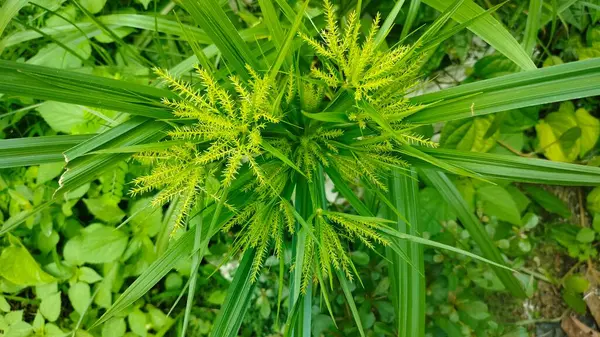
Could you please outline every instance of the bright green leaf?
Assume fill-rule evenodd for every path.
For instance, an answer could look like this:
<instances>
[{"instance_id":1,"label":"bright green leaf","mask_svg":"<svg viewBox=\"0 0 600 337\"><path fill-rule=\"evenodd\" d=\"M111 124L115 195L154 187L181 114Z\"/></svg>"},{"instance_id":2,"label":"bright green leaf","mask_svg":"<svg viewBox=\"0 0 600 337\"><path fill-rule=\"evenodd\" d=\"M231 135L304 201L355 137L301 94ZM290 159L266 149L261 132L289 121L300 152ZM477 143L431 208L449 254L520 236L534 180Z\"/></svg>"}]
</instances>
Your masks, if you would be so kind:
<instances>
[{"instance_id":1,"label":"bright green leaf","mask_svg":"<svg viewBox=\"0 0 600 337\"><path fill-rule=\"evenodd\" d=\"M60 162L54 163L41 164L38 169L38 175L36 181L38 185L43 184L55 178L60 175L64 168L64 163Z\"/></svg>"},{"instance_id":2,"label":"bright green leaf","mask_svg":"<svg viewBox=\"0 0 600 337\"><path fill-rule=\"evenodd\" d=\"M33 329L31 325L28 323L21 321L19 321L14 324L10 325L8 329L4 333L3 337L29 337Z\"/></svg>"},{"instance_id":3,"label":"bright green leaf","mask_svg":"<svg viewBox=\"0 0 600 337\"><path fill-rule=\"evenodd\" d=\"M68 291L68 297L75 311L79 313L79 314L83 314L86 310L90 301L91 297L91 292L90 287L88 284L81 282L77 282L70 287Z\"/></svg>"},{"instance_id":4,"label":"bright green leaf","mask_svg":"<svg viewBox=\"0 0 600 337\"><path fill-rule=\"evenodd\" d=\"M99 12L103 9L105 5L107 0L80 0L81 5L92 14L95 14Z\"/></svg>"},{"instance_id":5,"label":"bright green leaf","mask_svg":"<svg viewBox=\"0 0 600 337\"><path fill-rule=\"evenodd\" d=\"M579 275L571 275L566 278L564 282L564 286L567 290L572 291L576 293L582 294L586 292L589 288L590 284L588 280L584 277Z\"/></svg>"},{"instance_id":6,"label":"bright green leaf","mask_svg":"<svg viewBox=\"0 0 600 337\"><path fill-rule=\"evenodd\" d=\"M6 314L4 317L5 322L9 325L12 325L18 322L23 321L23 310L19 310L15 311L12 311Z\"/></svg>"},{"instance_id":7,"label":"bright green leaf","mask_svg":"<svg viewBox=\"0 0 600 337\"><path fill-rule=\"evenodd\" d=\"M141 337L147 336L146 323L146 316L143 312L137 309L130 313L127 317L130 329L137 335Z\"/></svg>"},{"instance_id":8,"label":"bright green leaf","mask_svg":"<svg viewBox=\"0 0 600 337\"><path fill-rule=\"evenodd\" d=\"M165 280L165 288L169 290L173 290L180 289L183 285L183 280L181 276L177 273L171 273L169 274L168 274Z\"/></svg>"},{"instance_id":9,"label":"bright green leaf","mask_svg":"<svg viewBox=\"0 0 600 337\"><path fill-rule=\"evenodd\" d=\"M580 314L585 314L586 310L586 304L582 297L583 297L582 294L576 293L572 291L566 289L563 293L563 299L567 304L569 307L575 311Z\"/></svg>"},{"instance_id":10,"label":"bright green leaf","mask_svg":"<svg viewBox=\"0 0 600 337\"><path fill-rule=\"evenodd\" d=\"M581 108L575 111L575 116L578 125L582 131L579 156L582 157L588 152L593 149L598 140L600 136L600 121L595 117L591 115L587 110Z\"/></svg>"},{"instance_id":11,"label":"bright green leaf","mask_svg":"<svg viewBox=\"0 0 600 337\"><path fill-rule=\"evenodd\" d=\"M43 298L40 304L39 309L41 313L48 321L53 322L57 320L60 315L62 302L61 299L61 295L60 291L50 295Z\"/></svg>"},{"instance_id":12,"label":"bright green leaf","mask_svg":"<svg viewBox=\"0 0 600 337\"><path fill-rule=\"evenodd\" d=\"M459 308L473 318L477 320L483 320L489 317L490 315L488 311L488 306L484 302L478 301L470 301L463 303L459 304Z\"/></svg>"},{"instance_id":13,"label":"bright green leaf","mask_svg":"<svg viewBox=\"0 0 600 337\"><path fill-rule=\"evenodd\" d=\"M368 265L370 260L369 254L363 251L355 251L350 254L353 262L357 264L357 265L364 266Z\"/></svg>"},{"instance_id":14,"label":"bright green leaf","mask_svg":"<svg viewBox=\"0 0 600 337\"><path fill-rule=\"evenodd\" d=\"M598 233L600 233L600 213L595 213L593 217L593 221L592 226L594 230Z\"/></svg>"},{"instance_id":15,"label":"bright green leaf","mask_svg":"<svg viewBox=\"0 0 600 337\"><path fill-rule=\"evenodd\" d=\"M531 59L511 34L490 13L471 24L468 28L483 39L518 65L525 70L531 70L536 68ZM469 0L464 2L454 14L452 18L460 23L465 22L485 11L474 2ZM429 5L440 11L451 6L453 2L449 0L425 0L424 2Z\"/></svg>"},{"instance_id":16,"label":"bright green leaf","mask_svg":"<svg viewBox=\"0 0 600 337\"><path fill-rule=\"evenodd\" d=\"M35 289L36 296L38 299L42 299L57 292L58 292L58 286L56 282L52 282L54 283L50 283L36 286Z\"/></svg>"},{"instance_id":17,"label":"bright green leaf","mask_svg":"<svg viewBox=\"0 0 600 337\"><path fill-rule=\"evenodd\" d=\"M145 306L148 313L149 318L152 323L154 330L158 330L164 328L171 319L164 313L160 310L153 306L149 304Z\"/></svg>"},{"instance_id":18,"label":"bright green leaf","mask_svg":"<svg viewBox=\"0 0 600 337\"><path fill-rule=\"evenodd\" d=\"M539 216L533 213L529 212L523 216L522 223L524 229L526 230L530 230L534 228L538 225L539 221Z\"/></svg>"},{"instance_id":19,"label":"bright green leaf","mask_svg":"<svg viewBox=\"0 0 600 337\"><path fill-rule=\"evenodd\" d=\"M79 269L79 280L86 283L91 284L99 281L103 278L93 269L85 266Z\"/></svg>"},{"instance_id":20,"label":"bright green leaf","mask_svg":"<svg viewBox=\"0 0 600 337\"><path fill-rule=\"evenodd\" d=\"M576 240L582 243L590 243L594 241L595 239L595 234L594 230L590 228L585 227L580 229L576 236Z\"/></svg>"},{"instance_id":21,"label":"bright green leaf","mask_svg":"<svg viewBox=\"0 0 600 337\"><path fill-rule=\"evenodd\" d=\"M564 141L560 138L564 133L578 126L575 118L573 114L565 112L554 112L547 115L545 119L540 121L540 122L536 127L536 131L538 135L540 149L542 150L547 158L551 160L563 162L573 162L577 157L579 153L579 149L576 145L577 142Z\"/></svg>"},{"instance_id":22,"label":"bright green leaf","mask_svg":"<svg viewBox=\"0 0 600 337\"><path fill-rule=\"evenodd\" d=\"M532 199L540 205L547 211L551 213L557 214L564 218L571 218L571 212L568 206L560 199L551 193L537 186L526 185L522 187L531 197Z\"/></svg>"},{"instance_id":23,"label":"bright green leaf","mask_svg":"<svg viewBox=\"0 0 600 337\"><path fill-rule=\"evenodd\" d=\"M548 67L557 65L562 64L564 63L560 57L558 56L550 55L543 63L543 67Z\"/></svg>"},{"instance_id":24,"label":"bright green leaf","mask_svg":"<svg viewBox=\"0 0 600 337\"><path fill-rule=\"evenodd\" d=\"M10 305L4 297L0 295L0 311L5 312L9 312L11 309Z\"/></svg>"},{"instance_id":25,"label":"bright green leaf","mask_svg":"<svg viewBox=\"0 0 600 337\"><path fill-rule=\"evenodd\" d=\"M499 130L494 131L491 136L485 137L493 122L495 116L487 116L451 121L445 124L441 134L440 143L441 147L452 148L465 151L487 152L493 147L499 134Z\"/></svg>"},{"instance_id":26,"label":"bright green leaf","mask_svg":"<svg viewBox=\"0 0 600 337\"><path fill-rule=\"evenodd\" d=\"M588 194L587 199L587 208L589 212L594 213L600 213L600 186L597 186Z\"/></svg>"},{"instance_id":27,"label":"bright green leaf","mask_svg":"<svg viewBox=\"0 0 600 337\"><path fill-rule=\"evenodd\" d=\"M29 286L43 284L53 282L55 279L50 275L43 271L35 260L23 246L11 246L3 249L0 258L0 275L14 284L25 286Z\"/></svg>"},{"instance_id":28,"label":"bright green leaf","mask_svg":"<svg viewBox=\"0 0 600 337\"><path fill-rule=\"evenodd\" d=\"M126 248L128 239L126 235L121 231L111 227L104 226L100 224L93 224L83 229L81 234L73 238L66 243L64 250L64 255L65 259L79 265L83 263L106 263L115 261L122 255Z\"/></svg>"},{"instance_id":29,"label":"bright green leaf","mask_svg":"<svg viewBox=\"0 0 600 337\"><path fill-rule=\"evenodd\" d=\"M102 327L102 337L120 337L125 335L126 329L126 324L124 318L118 318L114 317L107 321Z\"/></svg>"},{"instance_id":30,"label":"bright green leaf","mask_svg":"<svg viewBox=\"0 0 600 337\"><path fill-rule=\"evenodd\" d=\"M442 197L436 189L431 187L426 187L418 192L419 198L419 221L423 229L432 234L440 233L441 227L441 223L450 220L456 220L456 215L445 201L442 200Z\"/></svg>"},{"instance_id":31,"label":"bright green leaf","mask_svg":"<svg viewBox=\"0 0 600 337\"><path fill-rule=\"evenodd\" d=\"M490 186L492 185L482 187L477 190L477 194L478 200L482 202L484 211L487 214L498 217L498 219L509 222L510 223L519 226L521 225L521 217L517 206L511 195L503 188L499 186Z\"/></svg>"},{"instance_id":32,"label":"bright green leaf","mask_svg":"<svg viewBox=\"0 0 600 337\"><path fill-rule=\"evenodd\" d=\"M93 199L84 199L84 202L88 208L91 213L99 219L105 222L110 223L115 223L121 220L125 215L125 214L118 205L118 201L111 198L105 197Z\"/></svg>"},{"instance_id":33,"label":"bright green leaf","mask_svg":"<svg viewBox=\"0 0 600 337\"><path fill-rule=\"evenodd\" d=\"M227 294L225 291L218 290L214 290L216 291L211 292L207 300L210 303L218 305L221 305L224 301Z\"/></svg>"},{"instance_id":34,"label":"bright green leaf","mask_svg":"<svg viewBox=\"0 0 600 337\"><path fill-rule=\"evenodd\" d=\"M152 207L151 202L152 198L146 198L135 201L131 207L128 213L130 217L133 217L130 222L136 229L136 231L141 231L151 237L155 236L161 228L162 224L162 209L158 207Z\"/></svg>"}]
</instances>

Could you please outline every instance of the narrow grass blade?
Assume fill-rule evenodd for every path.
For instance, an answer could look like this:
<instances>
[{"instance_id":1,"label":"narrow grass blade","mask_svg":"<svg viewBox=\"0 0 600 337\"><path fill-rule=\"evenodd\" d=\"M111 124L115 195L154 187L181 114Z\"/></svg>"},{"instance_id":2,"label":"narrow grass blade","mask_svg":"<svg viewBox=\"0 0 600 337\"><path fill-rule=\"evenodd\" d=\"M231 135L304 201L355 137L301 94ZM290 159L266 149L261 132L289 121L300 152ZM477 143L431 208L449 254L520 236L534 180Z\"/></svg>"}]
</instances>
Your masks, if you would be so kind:
<instances>
[{"instance_id":1,"label":"narrow grass blade","mask_svg":"<svg viewBox=\"0 0 600 337\"><path fill-rule=\"evenodd\" d=\"M195 288L200 264L205 254L208 250L209 241L213 234L218 231L217 224L225 203L228 197L229 187L225 187L222 191L214 211L210 214L211 220L207 230L203 229L204 220L202 216L195 219L196 224L195 233L190 281L190 285L188 291L188 295L182 328L181 337L185 337L189 322L191 312L194 302ZM200 198L199 204L200 208L203 208L203 198Z\"/></svg>"},{"instance_id":2,"label":"narrow grass blade","mask_svg":"<svg viewBox=\"0 0 600 337\"><path fill-rule=\"evenodd\" d=\"M101 318L96 321L92 326L98 326L121 312L130 306L145 294L154 286L183 258L190 258L194 251L194 231L187 231L146 269L123 293L104 314ZM231 219L233 213L229 212L222 212L218 219L218 223L212 232L208 226L203 227L202 237L203 239L202 245L206 245L212 236L216 234L221 226ZM216 212L214 203L200 212L190 216L190 222L197 216L202 216L204 222L210 222ZM236 203L245 197L242 193L236 193L231 198ZM241 173L239 184L247 183L247 178ZM236 181L232 187L239 182ZM239 185L234 186L239 189Z\"/></svg>"},{"instance_id":3,"label":"narrow grass blade","mask_svg":"<svg viewBox=\"0 0 600 337\"><path fill-rule=\"evenodd\" d=\"M292 49L294 39L297 35L298 30L303 20L309 1L305 1L299 12L297 14L292 25L289 30L286 37L278 51L278 54L269 71L271 79L275 79L285 59L288 63L288 67L291 67L292 63L291 51Z\"/></svg>"},{"instance_id":4,"label":"narrow grass blade","mask_svg":"<svg viewBox=\"0 0 600 337\"><path fill-rule=\"evenodd\" d=\"M417 41L413 46L412 49L416 49L422 46L426 50L430 48L436 44L436 39L439 35L439 33L442 29L461 7L465 0L453 0L445 9L441 14L421 35ZM409 20L412 18L406 18ZM474 18L478 16L474 16Z\"/></svg>"},{"instance_id":5,"label":"narrow grass blade","mask_svg":"<svg viewBox=\"0 0 600 337\"><path fill-rule=\"evenodd\" d=\"M0 60L0 93L46 100L51 100L113 110L155 118L169 118L173 115L160 102L162 97L171 98L177 98L171 91L143 85L75 72L8 61Z\"/></svg>"},{"instance_id":6,"label":"narrow grass blade","mask_svg":"<svg viewBox=\"0 0 600 337\"><path fill-rule=\"evenodd\" d=\"M193 37L191 33L180 21L178 17L176 17L179 24L183 33L183 35L187 42L190 46L194 53L198 61L200 66L204 69L210 72L214 72L215 70L213 66L210 62L204 51L201 47L199 42Z\"/></svg>"},{"instance_id":7,"label":"narrow grass blade","mask_svg":"<svg viewBox=\"0 0 600 337\"><path fill-rule=\"evenodd\" d=\"M555 20L557 16L563 12L568 9L576 3L581 3L581 0L565 0L560 2L555 8L554 3L543 3L543 7L542 20L540 26L545 26L549 22Z\"/></svg>"},{"instance_id":8,"label":"narrow grass blade","mask_svg":"<svg viewBox=\"0 0 600 337\"><path fill-rule=\"evenodd\" d=\"M263 139L261 143L261 147L275 157L280 160L293 169L299 173L299 174L304 175L304 174L301 169L296 166L287 156L282 153L276 148Z\"/></svg>"},{"instance_id":9,"label":"narrow grass blade","mask_svg":"<svg viewBox=\"0 0 600 337\"><path fill-rule=\"evenodd\" d=\"M537 37L541 22L542 6L543 0L530 0L526 26L523 44L523 48L528 55L532 55L534 49L537 42Z\"/></svg>"},{"instance_id":10,"label":"narrow grass blade","mask_svg":"<svg viewBox=\"0 0 600 337\"><path fill-rule=\"evenodd\" d=\"M433 123L482 115L513 109L567 100L600 95L600 64L600 58L594 58L525 72L521 72L487 80L467 84L436 92L418 96L412 98L411 102L415 104L427 104L439 102L426 107L406 119L414 123Z\"/></svg>"},{"instance_id":11,"label":"narrow grass blade","mask_svg":"<svg viewBox=\"0 0 600 337\"><path fill-rule=\"evenodd\" d=\"M300 300L296 301L293 307L289 310L288 317L286 320L286 322L283 334L284 337L290 337L292 336L294 331L293 327L295 326L298 319L299 314L301 311L302 306L303 302L301 298Z\"/></svg>"},{"instance_id":12,"label":"narrow grass blade","mask_svg":"<svg viewBox=\"0 0 600 337\"><path fill-rule=\"evenodd\" d=\"M252 264L255 254L255 249L248 249L245 253L235 273L234 278L227 291L227 295L212 328L210 337L234 337L238 335L238 331L241 325L244 316L250 304L251 297L257 282L251 282L251 272Z\"/></svg>"},{"instance_id":13,"label":"narrow grass blade","mask_svg":"<svg viewBox=\"0 0 600 337\"><path fill-rule=\"evenodd\" d=\"M123 135L148 121L146 118L140 117L135 117L126 121L115 127L113 127L107 131L97 135L71 148L64 152L64 158L67 163L85 154L97 149L99 147Z\"/></svg>"},{"instance_id":14,"label":"narrow grass blade","mask_svg":"<svg viewBox=\"0 0 600 337\"><path fill-rule=\"evenodd\" d=\"M438 34L430 40L429 40L424 49L429 52L430 52L439 46L439 44L466 28L485 16L494 12L502 6L502 4L499 4L481 13L460 24L451 26L443 30Z\"/></svg>"},{"instance_id":15,"label":"narrow grass blade","mask_svg":"<svg viewBox=\"0 0 600 337\"><path fill-rule=\"evenodd\" d=\"M25 6L28 2L28 0L7 0L0 8L0 37L4 31L6 27L13 17L17 15L20 9ZM0 48L0 52L3 50Z\"/></svg>"},{"instance_id":16,"label":"narrow grass blade","mask_svg":"<svg viewBox=\"0 0 600 337\"><path fill-rule=\"evenodd\" d=\"M537 68L529 56L506 28L499 22L490 15L489 15L472 24L469 29L479 36L500 52L506 56L524 70L532 70ZM461 23L485 11L471 0L466 0L451 18ZM421 0L426 4L440 11L442 11L451 5L452 1L448 0Z\"/></svg>"},{"instance_id":17,"label":"narrow grass blade","mask_svg":"<svg viewBox=\"0 0 600 337\"><path fill-rule=\"evenodd\" d=\"M161 256L168 248L169 242L174 228L175 228L179 212L183 206L184 200L180 196L176 196L171 201L168 208L164 215L162 222L161 230L158 234L156 240L155 249L157 256Z\"/></svg>"},{"instance_id":18,"label":"narrow grass blade","mask_svg":"<svg viewBox=\"0 0 600 337\"><path fill-rule=\"evenodd\" d=\"M187 33L198 43L204 45L210 45L212 42L206 33L199 28L187 25L179 25L179 23L170 19L138 14L111 14L97 17L98 21L110 28L128 27L178 36L183 36ZM100 30L96 25L90 22L79 22L74 25L64 25L53 27L48 27L40 28L41 31L51 36L65 36L79 31L93 35L96 31ZM42 37L40 33L33 30L26 30L13 33L0 41L0 47L8 47ZM263 26L257 26L239 31L240 35L244 40L254 40L254 36L264 36L267 31Z\"/></svg>"},{"instance_id":19,"label":"narrow grass blade","mask_svg":"<svg viewBox=\"0 0 600 337\"><path fill-rule=\"evenodd\" d=\"M402 29L400 37L400 40L402 40L409 34L413 24L417 16L421 2L421 0L411 0L407 14Z\"/></svg>"},{"instance_id":20,"label":"narrow grass blade","mask_svg":"<svg viewBox=\"0 0 600 337\"><path fill-rule=\"evenodd\" d=\"M290 281L289 308L293 308L301 301L301 306L296 313L298 316L294 318L295 322L290 331L294 333L294 336L301 337L310 337L310 324L311 316L310 309L312 306L312 287L310 284L306 290L306 294L301 294L302 274L302 268L305 256L305 242L308 235L308 230L297 221L296 228L296 235L294 235L292 242L292 260L295 261L290 277ZM309 190L309 183L303 176L299 176L296 184L295 201L295 207L297 212L303 219L307 219L312 213L312 203ZM290 311L288 314L288 320L290 320L294 312ZM309 324L309 328L305 329L305 324Z\"/></svg>"},{"instance_id":21,"label":"narrow grass blade","mask_svg":"<svg viewBox=\"0 0 600 337\"><path fill-rule=\"evenodd\" d=\"M191 315L191 311L194 304L194 298L197 281L198 273L201 261L205 253L206 247L201 244L204 241L208 242L205 237L203 241L203 218L201 215L195 223L194 232L194 244L193 248L194 252L191 263L191 272L190 274L186 305L184 313L184 320L183 320L181 337L185 337L187 332ZM203 208L204 206L204 198L200 196L198 203L198 207ZM214 218L218 218L218 214L215 213ZM222 198L221 203L224 201Z\"/></svg>"},{"instance_id":22,"label":"narrow grass blade","mask_svg":"<svg viewBox=\"0 0 600 337\"><path fill-rule=\"evenodd\" d=\"M387 16L382 25L375 38L375 45L380 45L385 39L389 33L403 4L404 4L405 0L397 0L394 6Z\"/></svg>"},{"instance_id":23,"label":"narrow grass blade","mask_svg":"<svg viewBox=\"0 0 600 337\"><path fill-rule=\"evenodd\" d=\"M86 153L90 155L95 154L118 154L129 153L129 154L142 152L147 151L160 150L167 149L175 145L181 145L186 143L180 140L168 140L166 141L161 141L152 143L148 143L136 145L117 147L119 148L113 148L103 149Z\"/></svg>"},{"instance_id":24,"label":"narrow grass blade","mask_svg":"<svg viewBox=\"0 0 600 337\"><path fill-rule=\"evenodd\" d=\"M476 178L480 178L476 173L467 170L459 166L456 166L445 161L440 160L422 151L416 147L409 145L403 145L399 147L398 152L407 156L429 163L442 169L456 174Z\"/></svg>"},{"instance_id":25,"label":"narrow grass blade","mask_svg":"<svg viewBox=\"0 0 600 337\"><path fill-rule=\"evenodd\" d=\"M272 0L257 0L261 10L262 16L273 40L276 48L279 52L282 48L284 43L284 33L283 28L276 9L274 5Z\"/></svg>"},{"instance_id":26,"label":"narrow grass blade","mask_svg":"<svg viewBox=\"0 0 600 337\"><path fill-rule=\"evenodd\" d=\"M219 2L215 0L205 0L201 2L195 1L186 1L182 2L183 7L187 10L199 26L203 28L206 33L221 52L224 58L238 75L244 79L248 79L249 75L245 67L246 63L254 69L259 69L257 60L253 56L249 48L239 34L235 27L221 7Z\"/></svg>"},{"instance_id":27,"label":"narrow grass blade","mask_svg":"<svg viewBox=\"0 0 600 337\"><path fill-rule=\"evenodd\" d=\"M14 229L26 221L27 219L48 207L54 202L54 200L50 200L33 208L32 210L22 211L12 216L5 221L0 228L0 237Z\"/></svg>"},{"instance_id":28,"label":"narrow grass blade","mask_svg":"<svg viewBox=\"0 0 600 337\"><path fill-rule=\"evenodd\" d=\"M348 123L349 121L348 117L346 112L342 111L336 112L325 112L313 113L302 111L303 115L311 119L325 122L340 123Z\"/></svg>"},{"instance_id":29,"label":"narrow grass blade","mask_svg":"<svg viewBox=\"0 0 600 337\"><path fill-rule=\"evenodd\" d=\"M26 28L35 31L41 35L54 43L71 55L81 60L83 64L90 67L94 67L94 62L90 61L90 60L71 48L59 40L45 33L39 29L19 20L15 18L13 21Z\"/></svg>"},{"instance_id":30,"label":"narrow grass blade","mask_svg":"<svg viewBox=\"0 0 600 337\"><path fill-rule=\"evenodd\" d=\"M487 178L504 179L512 181L542 184L577 186L591 186L600 185L600 168L591 166L557 162L541 159L516 156L455 150L436 148L419 148L424 152L443 161L478 173ZM417 166L425 168L433 168L423 163L415 162Z\"/></svg>"},{"instance_id":31,"label":"narrow grass blade","mask_svg":"<svg viewBox=\"0 0 600 337\"><path fill-rule=\"evenodd\" d=\"M396 329L399 337L423 337L425 332L425 291L424 266L423 247L415 242L409 241L402 241L398 243L405 254L408 262L391 248L386 248L386 254L388 261L388 267L391 286L391 295L396 317ZM399 232L410 234L414 236L420 234L419 219L418 190L417 175L413 168L408 174L395 170L390 177L389 190L389 198L396 209L387 211L387 218L395 221L393 228ZM395 211L404 215L408 223L396 215Z\"/></svg>"},{"instance_id":32,"label":"narrow grass blade","mask_svg":"<svg viewBox=\"0 0 600 337\"><path fill-rule=\"evenodd\" d=\"M161 256L148 267L125 291L113 304L92 326L98 326L123 311L144 295L166 275L175 265L180 259L188 256L193 248L194 238L194 231L188 231L181 237Z\"/></svg>"},{"instance_id":33,"label":"narrow grass blade","mask_svg":"<svg viewBox=\"0 0 600 337\"><path fill-rule=\"evenodd\" d=\"M514 296L521 298L527 297L524 290L517 278L509 271L504 266L504 261L501 254L481 224L469 209L467 204L460 193L444 173L426 169L421 171L440 193L448 204L456 213L462 224L467 230L482 252L484 257L489 263L493 264L493 270L506 288ZM458 253L465 255L481 260L482 258L471 253L462 251Z\"/></svg>"},{"instance_id":34,"label":"narrow grass blade","mask_svg":"<svg viewBox=\"0 0 600 337\"><path fill-rule=\"evenodd\" d=\"M67 170L63 174L59 180L60 187L56 193L64 193L76 188L85 183L94 179L108 168L128 158L131 154L125 153L123 154L106 154L90 155L78 157L67 164ZM125 146L158 141L164 137L167 125L163 123L154 121L148 121L134 129L125 132L111 141L101 146L100 149Z\"/></svg>"},{"instance_id":35,"label":"narrow grass blade","mask_svg":"<svg viewBox=\"0 0 600 337\"><path fill-rule=\"evenodd\" d=\"M334 184L336 189L350 204L360 215L365 216L373 216L373 214L369 208L357 197L355 192L349 187L343 179L340 173L331 167L327 167L325 170L327 174Z\"/></svg>"},{"instance_id":36,"label":"narrow grass blade","mask_svg":"<svg viewBox=\"0 0 600 337\"><path fill-rule=\"evenodd\" d=\"M108 35L125 51L138 62L143 65L152 66L150 62L141 56L139 52L126 43L115 33L112 30L99 20L83 6L80 4L78 0L71 0L71 2L75 4L80 11L104 33ZM127 58L122 51L118 50L122 54L124 62L126 62Z\"/></svg>"},{"instance_id":37,"label":"narrow grass blade","mask_svg":"<svg viewBox=\"0 0 600 337\"><path fill-rule=\"evenodd\" d=\"M4 168L24 166L37 165L45 163L58 162L64 161L63 152L74 146L76 146L92 138L94 135L63 135L61 136L49 136L25 138L8 139L0 140L0 168Z\"/></svg>"},{"instance_id":38,"label":"narrow grass blade","mask_svg":"<svg viewBox=\"0 0 600 337\"><path fill-rule=\"evenodd\" d=\"M282 11L282 12L285 17L289 22L289 23L293 23L295 19L296 15L296 13L293 8L288 2L287 0L275 0L279 6ZM302 22L300 25L300 29L303 33L308 34L309 32L308 30Z\"/></svg>"},{"instance_id":39,"label":"narrow grass blade","mask_svg":"<svg viewBox=\"0 0 600 337\"><path fill-rule=\"evenodd\" d=\"M337 277L345 297L351 313L355 321L356 325L361 337L366 337L357 307L352 294L349 287L348 281L345 275L340 270L336 270Z\"/></svg>"},{"instance_id":40,"label":"narrow grass blade","mask_svg":"<svg viewBox=\"0 0 600 337\"><path fill-rule=\"evenodd\" d=\"M382 233L387 235L389 239L395 238L401 240L407 240L415 243L445 250L455 253L470 257L474 259L488 264L495 268L507 271L516 272L515 270L500 263L498 263L465 250L438 242L413 235L402 233L392 229L383 227L381 230ZM396 252L403 252L397 242L392 242L390 247L394 248ZM408 258L406 254L401 254L408 260Z\"/></svg>"}]
</instances>

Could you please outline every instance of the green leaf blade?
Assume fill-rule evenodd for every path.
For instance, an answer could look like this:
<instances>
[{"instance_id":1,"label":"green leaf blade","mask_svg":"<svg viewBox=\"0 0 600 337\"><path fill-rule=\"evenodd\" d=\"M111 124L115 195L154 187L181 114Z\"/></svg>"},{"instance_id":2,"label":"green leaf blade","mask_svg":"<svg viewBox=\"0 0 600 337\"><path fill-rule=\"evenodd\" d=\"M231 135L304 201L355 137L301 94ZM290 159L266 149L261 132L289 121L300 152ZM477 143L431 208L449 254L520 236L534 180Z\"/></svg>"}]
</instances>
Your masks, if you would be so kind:
<instances>
[{"instance_id":1,"label":"green leaf blade","mask_svg":"<svg viewBox=\"0 0 600 337\"><path fill-rule=\"evenodd\" d=\"M524 70L532 70L537 68L529 56L511 34L504 28L502 24L495 19L491 15L487 15L474 23L468 28L510 59L516 64ZM472 1L466 0L451 18L461 23L484 12L484 10ZM440 11L444 10L451 5L452 2L447 0L423 0L424 3Z\"/></svg>"}]
</instances>

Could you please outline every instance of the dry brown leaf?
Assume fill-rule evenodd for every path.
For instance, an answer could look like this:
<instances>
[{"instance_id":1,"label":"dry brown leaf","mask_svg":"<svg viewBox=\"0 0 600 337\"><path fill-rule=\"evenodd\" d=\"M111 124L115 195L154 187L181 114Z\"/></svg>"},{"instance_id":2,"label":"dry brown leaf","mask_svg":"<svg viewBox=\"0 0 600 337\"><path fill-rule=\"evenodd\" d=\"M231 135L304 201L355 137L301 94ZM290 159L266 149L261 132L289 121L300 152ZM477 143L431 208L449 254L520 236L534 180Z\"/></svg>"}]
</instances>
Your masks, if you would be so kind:
<instances>
[{"instance_id":1,"label":"dry brown leaf","mask_svg":"<svg viewBox=\"0 0 600 337\"><path fill-rule=\"evenodd\" d=\"M600 333L590 328L580 321L574 316L566 316L561 322L561 328L564 330L568 337L600 337Z\"/></svg>"},{"instance_id":2,"label":"dry brown leaf","mask_svg":"<svg viewBox=\"0 0 600 337\"><path fill-rule=\"evenodd\" d=\"M600 289L596 288L593 292L589 294L585 297L585 301L588 307L598 326L600 326L600 298L597 293Z\"/></svg>"},{"instance_id":3,"label":"dry brown leaf","mask_svg":"<svg viewBox=\"0 0 600 337\"><path fill-rule=\"evenodd\" d=\"M588 272L586 273L586 277L590 283L591 288L584 298L587 305L598 326L600 326L600 288L598 284L599 276L597 271L591 268L588 268Z\"/></svg>"}]
</instances>

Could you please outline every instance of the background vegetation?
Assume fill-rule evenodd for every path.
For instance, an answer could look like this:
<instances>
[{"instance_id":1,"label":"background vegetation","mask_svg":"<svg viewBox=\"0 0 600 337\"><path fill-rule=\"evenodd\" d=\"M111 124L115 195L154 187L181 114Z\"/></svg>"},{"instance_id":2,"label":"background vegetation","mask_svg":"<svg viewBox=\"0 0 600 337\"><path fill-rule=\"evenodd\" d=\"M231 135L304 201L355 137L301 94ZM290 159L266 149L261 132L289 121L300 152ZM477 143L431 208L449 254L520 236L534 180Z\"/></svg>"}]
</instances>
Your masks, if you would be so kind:
<instances>
[{"instance_id":1,"label":"background vegetation","mask_svg":"<svg viewBox=\"0 0 600 337\"><path fill-rule=\"evenodd\" d=\"M39 80L38 88L22 86L9 73L10 61L121 80L125 83L157 84L151 69L155 65L185 77L198 47L217 65L222 56L203 30L196 28L191 13L172 1L41 0L27 1L4 0L0 5L0 93L0 139L26 138L28 143L0 142L0 337L50 336L180 336L185 317L189 319L188 336L214 335L220 309L227 299L238 266L248 264L240 254L229 257L235 233L216 234L195 278L187 255L154 286L101 325L93 324L115 304L120 295L187 231L182 227L170 236L171 207L149 208L152 194L131 197L131 180L148 173L148 167L118 156L91 181L64 172L63 150L67 161L78 156L73 146L135 118L107 102L104 109L85 97L87 88L64 94L44 90L67 83L43 73L27 78L28 84ZM515 298L489 264L459 253L424 247L425 322L420 322L427 336L577 336L581 332L599 336L600 312L598 252L600 241L600 189L597 178L580 172L548 178L542 174L520 178L517 164L505 170L491 155L487 167L466 154L457 159L450 150L507 155L511 158L545 158L550 161L599 167L600 101L597 81L582 94L568 96L562 82L554 100L531 95L529 104L515 104L490 97L493 114L424 125L418 131L439 144L439 154L446 159L471 163L469 168L499 179L493 183L462 176L450 176L451 185L440 184L441 178L428 170L418 171L418 223L423 237L487 257L467 219L477 222L490 245L499 249L507 265L514 270L527 296ZM476 1L483 9L495 8L489 15L503 24L540 68L600 57L600 4L595 0L511 0L496 9L494 1ZM334 288L329 292L330 309L316 291L307 315L312 321L307 336L404 336L392 294L396 285L390 271L385 247L372 250L358 242L348 247L361 281ZM520 72L518 65L469 30L461 30L428 50L424 67L418 71L424 93ZM248 294L250 309L241 317L240 336L282 336L290 309L288 286L294 246L287 242L283 254L284 269L276 257L266 258L263 271ZM362 22L367 26L377 13L398 13L386 38L387 45L414 43L450 2L410 0L401 5L391 1L362 1ZM270 36L264 1L216 1L245 40L252 43ZM355 213L345 194L327 182L326 201L331 210ZM376 192L360 188L361 201L371 209L386 209ZM197 286L189 315L181 297L191 278ZM598 80L598 62L584 64L582 83ZM446 105L447 113L461 119L488 107L484 101L465 113ZM356 8L356 2L341 0L334 3L342 15ZM464 198L466 209L447 202L454 191ZM307 13L319 20L322 4L312 1ZM56 190L65 184L76 187L49 203ZM554 86L539 89L552 97ZM451 30L459 24L450 20L444 27ZM153 129L154 125L129 126L124 127ZM553 185L531 185L534 179ZM78 79L71 73L59 72L68 78ZM302 4L289 1L294 10Z\"/></svg>"}]
</instances>

